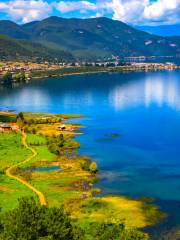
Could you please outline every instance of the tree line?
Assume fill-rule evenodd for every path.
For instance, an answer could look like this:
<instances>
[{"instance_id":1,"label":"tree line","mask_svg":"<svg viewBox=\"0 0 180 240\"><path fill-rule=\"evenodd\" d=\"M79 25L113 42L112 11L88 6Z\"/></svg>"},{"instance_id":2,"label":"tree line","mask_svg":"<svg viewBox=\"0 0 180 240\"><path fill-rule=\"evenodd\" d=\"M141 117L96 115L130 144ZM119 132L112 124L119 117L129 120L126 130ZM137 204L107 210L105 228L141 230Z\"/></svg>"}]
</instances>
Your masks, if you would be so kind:
<instances>
[{"instance_id":1,"label":"tree line","mask_svg":"<svg viewBox=\"0 0 180 240\"><path fill-rule=\"evenodd\" d=\"M25 72L22 70L18 72L13 74L9 71L5 72L0 78L0 84L6 84L4 85L12 84L14 82L21 83L19 82L24 82L26 79Z\"/></svg>"},{"instance_id":2,"label":"tree line","mask_svg":"<svg viewBox=\"0 0 180 240\"><path fill-rule=\"evenodd\" d=\"M99 240L148 240L147 234L141 232L135 229L127 230L124 224L121 223L117 224L99 222L95 222L90 225L89 233L88 234L78 225L76 221L71 219L64 211L62 206L58 207L60 208L54 207L42 206L33 198L23 197L25 198L20 199L17 208L3 214L0 214L0 240L86 240L90 239Z\"/></svg>"}]
</instances>

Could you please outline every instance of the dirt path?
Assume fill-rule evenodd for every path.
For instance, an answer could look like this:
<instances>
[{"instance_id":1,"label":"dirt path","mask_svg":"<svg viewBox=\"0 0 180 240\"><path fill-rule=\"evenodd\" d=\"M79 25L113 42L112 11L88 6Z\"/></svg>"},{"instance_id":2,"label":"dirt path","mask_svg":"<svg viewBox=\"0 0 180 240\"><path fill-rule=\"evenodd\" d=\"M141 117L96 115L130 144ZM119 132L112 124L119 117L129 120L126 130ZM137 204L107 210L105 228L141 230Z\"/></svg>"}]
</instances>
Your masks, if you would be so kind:
<instances>
[{"instance_id":1,"label":"dirt path","mask_svg":"<svg viewBox=\"0 0 180 240\"><path fill-rule=\"evenodd\" d=\"M24 161L17 164L7 169L5 173L8 177L16 180L27 187L37 195L39 199L40 204L42 205L46 205L46 201L45 197L42 192L39 191L29 183L25 180L24 180L19 177L14 175L12 172L15 168L24 164L32 160L37 154L36 150L28 146L27 142L26 141L27 136L26 135L24 131L22 131L22 143L25 147L25 148L30 150L32 153L33 154L24 160Z\"/></svg>"}]
</instances>

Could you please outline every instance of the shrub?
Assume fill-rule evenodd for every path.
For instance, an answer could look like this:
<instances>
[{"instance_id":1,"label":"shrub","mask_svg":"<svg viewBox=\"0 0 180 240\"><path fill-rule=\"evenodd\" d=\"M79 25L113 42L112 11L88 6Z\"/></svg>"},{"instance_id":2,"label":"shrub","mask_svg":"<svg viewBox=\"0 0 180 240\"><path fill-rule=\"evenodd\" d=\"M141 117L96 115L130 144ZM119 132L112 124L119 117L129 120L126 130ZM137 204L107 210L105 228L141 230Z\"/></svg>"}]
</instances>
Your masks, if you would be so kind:
<instances>
[{"instance_id":1,"label":"shrub","mask_svg":"<svg viewBox=\"0 0 180 240\"><path fill-rule=\"evenodd\" d=\"M68 240L81 239L82 233L80 230L75 229L71 222L69 218L64 212L62 208L49 208L45 206L41 206L32 198L22 198L19 202L19 206L15 209L7 213L3 216L2 223L3 228L2 229L2 240L41 240L39 239L48 240ZM80 234L80 236L77 235Z\"/></svg>"},{"instance_id":2,"label":"shrub","mask_svg":"<svg viewBox=\"0 0 180 240\"><path fill-rule=\"evenodd\" d=\"M96 173L97 171L97 166L96 162L92 162L89 167L89 171L92 173Z\"/></svg>"},{"instance_id":3,"label":"shrub","mask_svg":"<svg viewBox=\"0 0 180 240\"><path fill-rule=\"evenodd\" d=\"M91 159L87 159L81 163L81 168L86 171L89 171L94 174L97 172L97 166L96 162L92 162L92 160Z\"/></svg>"}]
</instances>

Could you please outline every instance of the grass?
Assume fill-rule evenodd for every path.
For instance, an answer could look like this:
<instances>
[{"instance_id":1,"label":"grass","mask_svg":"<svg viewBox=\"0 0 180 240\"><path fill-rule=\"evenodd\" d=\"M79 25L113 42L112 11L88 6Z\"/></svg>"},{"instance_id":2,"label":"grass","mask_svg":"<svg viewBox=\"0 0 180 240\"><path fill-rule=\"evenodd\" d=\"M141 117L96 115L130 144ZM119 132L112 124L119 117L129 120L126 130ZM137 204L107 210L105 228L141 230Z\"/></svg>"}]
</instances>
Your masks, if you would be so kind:
<instances>
[{"instance_id":1,"label":"grass","mask_svg":"<svg viewBox=\"0 0 180 240\"><path fill-rule=\"evenodd\" d=\"M64 201L68 199L77 198L81 199L82 195L82 192L81 183L85 182L89 182L90 173L85 171L81 170L80 163L82 161L81 158L72 160L67 160L67 158L59 158L61 159L56 159L56 162L53 163L61 167L61 169L56 171L50 172L34 172L32 178L32 182L34 186L44 192L48 201L48 202L51 206L51 204L58 206L64 203Z\"/></svg>"},{"instance_id":2,"label":"grass","mask_svg":"<svg viewBox=\"0 0 180 240\"><path fill-rule=\"evenodd\" d=\"M39 145L46 145L46 139L43 137L36 134L28 134L27 141L28 145L34 146Z\"/></svg>"},{"instance_id":3,"label":"grass","mask_svg":"<svg viewBox=\"0 0 180 240\"><path fill-rule=\"evenodd\" d=\"M0 136L0 169L1 173L5 169L11 166L24 160L30 153L30 151L24 148L21 143L21 136L20 134L12 133L1 133Z\"/></svg>"},{"instance_id":4,"label":"grass","mask_svg":"<svg viewBox=\"0 0 180 240\"><path fill-rule=\"evenodd\" d=\"M102 198L96 197L84 200L79 205L76 201L67 202L66 209L67 212L71 212L71 216L81 222L83 221L92 222L96 222L117 223L124 223L127 229L136 228L142 228L154 224L158 219L164 215L159 215L157 207L152 205L148 205L138 200L134 200L121 196L107 196ZM150 212L147 216L145 213L145 208Z\"/></svg>"},{"instance_id":5,"label":"grass","mask_svg":"<svg viewBox=\"0 0 180 240\"><path fill-rule=\"evenodd\" d=\"M0 122L12 122L16 120L16 114L13 112L0 112Z\"/></svg>"},{"instance_id":6,"label":"grass","mask_svg":"<svg viewBox=\"0 0 180 240\"><path fill-rule=\"evenodd\" d=\"M0 185L0 207L3 213L16 207L17 207L18 203L18 199L24 196L30 196L37 197L30 190L23 185L14 180L9 179L9 178L2 174L0 176L1 187Z\"/></svg>"},{"instance_id":7,"label":"grass","mask_svg":"<svg viewBox=\"0 0 180 240\"><path fill-rule=\"evenodd\" d=\"M28 133L27 136L27 143L33 147L38 153L31 161L23 165L21 168L20 176L25 177L22 173L24 171L35 167L54 166L59 166L60 170L48 172L31 172L28 180L33 186L44 194L49 206L58 206L63 205L65 210L77 224L87 231L90 227L91 223L97 222L118 223L125 223L126 229L137 228L143 228L157 222L162 216L159 212L157 207L152 205L144 200L135 200L120 196L110 196L100 197L96 194L94 195L95 190L93 187L96 177L86 170L82 170L81 165L87 158L82 156L74 155L70 157L66 156L58 156L49 152L47 145L46 136L58 135L57 123L39 124L33 124L31 125L36 126L37 130L36 134ZM8 178L3 174L3 170L8 167L20 162L27 158L31 153L30 151L22 147L21 140L21 135L16 133L0 133L0 153L1 172L0 179L1 183L0 190L0 200L3 212L17 206L18 197L34 195L29 189L17 182ZM62 131L61 134L65 135L66 138L73 136L66 131ZM35 118L42 116L28 113L26 116ZM66 124L67 128L72 125Z\"/></svg>"},{"instance_id":8,"label":"grass","mask_svg":"<svg viewBox=\"0 0 180 240\"><path fill-rule=\"evenodd\" d=\"M23 113L25 118L28 120L29 119L34 119L49 118L61 118L66 120L75 118L79 118L83 116L82 114L58 114L42 113L38 113L27 112Z\"/></svg>"}]
</instances>

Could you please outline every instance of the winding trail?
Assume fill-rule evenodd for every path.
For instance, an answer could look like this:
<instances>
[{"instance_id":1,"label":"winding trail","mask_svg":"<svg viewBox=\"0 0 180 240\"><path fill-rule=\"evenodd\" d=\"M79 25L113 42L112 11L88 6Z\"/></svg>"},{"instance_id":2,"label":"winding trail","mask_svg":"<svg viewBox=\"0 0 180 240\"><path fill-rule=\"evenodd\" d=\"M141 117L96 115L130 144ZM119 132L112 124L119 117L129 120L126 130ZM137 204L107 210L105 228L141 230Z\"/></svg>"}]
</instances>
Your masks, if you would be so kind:
<instances>
[{"instance_id":1,"label":"winding trail","mask_svg":"<svg viewBox=\"0 0 180 240\"><path fill-rule=\"evenodd\" d=\"M27 139L27 136L23 130L22 133L22 143L26 149L29 149L32 153L33 154L24 160L24 161L10 167L6 170L5 174L10 178L15 180L19 182L27 187L36 194L39 199L40 204L42 205L46 205L46 199L43 193L38 190L25 180L24 180L17 176L12 173L12 172L15 168L24 164L30 161L37 155L37 151L34 149L28 146L26 139Z\"/></svg>"}]
</instances>

